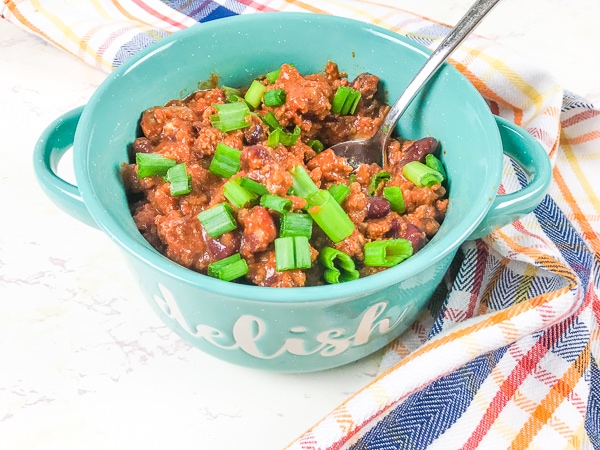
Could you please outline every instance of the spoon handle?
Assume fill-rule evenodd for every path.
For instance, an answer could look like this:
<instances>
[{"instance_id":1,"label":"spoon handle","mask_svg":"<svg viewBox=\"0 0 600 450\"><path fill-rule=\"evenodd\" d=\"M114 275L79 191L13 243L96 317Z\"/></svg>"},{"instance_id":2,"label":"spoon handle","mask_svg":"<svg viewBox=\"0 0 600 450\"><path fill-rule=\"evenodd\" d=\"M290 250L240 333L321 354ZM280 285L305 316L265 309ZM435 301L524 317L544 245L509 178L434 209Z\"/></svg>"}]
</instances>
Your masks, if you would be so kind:
<instances>
[{"instance_id":1,"label":"spoon handle","mask_svg":"<svg viewBox=\"0 0 600 450\"><path fill-rule=\"evenodd\" d=\"M405 111L422 87L431 77L448 57L477 26L486 15L500 0L478 0L466 13L430 56L427 61L413 79L398 100L393 104L378 131L382 143L386 143L399 118Z\"/></svg>"}]
</instances>

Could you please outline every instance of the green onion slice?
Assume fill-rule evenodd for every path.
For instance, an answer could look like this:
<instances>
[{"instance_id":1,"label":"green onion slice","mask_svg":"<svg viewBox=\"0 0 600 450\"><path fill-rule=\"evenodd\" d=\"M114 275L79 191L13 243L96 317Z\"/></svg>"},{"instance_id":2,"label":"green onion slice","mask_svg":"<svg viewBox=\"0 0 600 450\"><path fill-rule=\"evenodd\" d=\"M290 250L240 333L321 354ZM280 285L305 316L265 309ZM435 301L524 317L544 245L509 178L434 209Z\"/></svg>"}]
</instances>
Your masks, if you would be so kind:
<instances>
[{"instance_id":1,"label":"green onion slice","mask_svg":"<svg viewBox=\"0 0 600 450\"><path fill-rule=\"evenodd\" d=\"M223 185L223 195L228 199L231 204L237 208L242 208L244 207L258 198L257 194L241 186L241 178L233 178Z\"/></svg>"},{"instance_id":2,"label":"green onion slice","mask_svg":"<svg viewBox=\"0 0 600 450\"><path fill-rule=\"evenodd\" d=\"M391 177L390 173L386 171L381 171L372 177L369 184L368 191L368 195L373 195L378 189L380 184L387 182Z\"/></svg>"},{"instance_id":3,"label":"green onion slice","mask_svg":"<svg viewBox=\"0 0 600 450\"><path fill-rule=\"evenodd\" d=\"M288 146L294 145L297 141L301 133L301 130L299 126L295 126L293 131L292 133L284 132L280 137L280 141L283 145Z\"/></svg>"},{"instance_id":4,"label":"green onion slice","mask_svg":"<svg viewBox=\"0 0 600 450\"><path fill-rule=\"evenodd\" d=\"M312 235L313 218L309 214L299 213L286 213L281 216L280 235L281 237L294 236L304 236L310 239Z\"/></svg>"},{"instance_id":5,"label":"green onion slice","mask_svg":"<svg viewBox=\"0 0 600 450\"><path fill-rule=\"evenodd\" d=\"M260 206L276 211L280 213L287 213L291 212L293 205L291 200L286 198L275 195L270 194L266 194L261 196L260 202Z\"/></svg>"},{"instance_id":6,"label":"green onion slice","mask_svg":"<svg viewBox=\"0 0 600 450\"><path fill-rule=\"evenodd\" d=\"M271 131L281 128L281 127L280 123L276 117L273 112L269 111L265 116L261 117L262 121L269 127Z\"/></svg>"},{"instance_id":7,"label":"green onion slice","mask_svg":"<svg viewBox=\"0 0 600 450\"><path fill-rule=\"evenodd\" d=\"M343 184L333 184L328 189L331 194L337 203L341 204L347 197L350 193L350 189L347 185Z\"/></svg>"},{"instance_id":8,"label":"green onion slice","mask_svg":"<svg viewBox=\"0 0 600 450\"><path fill-rule=\"evenodd\" d=\"M241 91L238 89L226 86L222 86L222 90L224 91L227 102L230 103L238 102L242 97Z\"/></svg>"},{"instance_id":9,"label":"green onion slice","mask_svg":"<svg viewBox=\"0 0 600 450\"><path fill-rule=\"evenodd\" d=\"M271 84L276 82L280 75L280 73L281 69L277 69L267 73L265 76L266 78Z\"/></svg>"},{"instance_id":10,"label":"green onion slice","mask_svg":"<svg viewBox=\"0 0 600 450\"><path fill-rule=\"evenodd\" d=\"M176 165L177 161L173 159L167 158L160 154L152 153L136 153L137 175L140 178L148 177L157 175L160 176L164 176L170 168Z\"/></svg>"},{"instance_id":11,"label":"green onion slice","mask_svg":"<svg viewBox=\"0 0 600 450\"><path fill-rule=\"evenodd\" d=\"M286 100L286 94L285 90L281 89L275 89L264 92L263 97L263 102L265 106L272 107L280 106L284 104Z\"/></svg>"},{"instance_id":12,"label":"green onion slice","mask_svg":"<svg viewBox=\"0 0 600 450\"><path fill-rule=\"evenodd\" d=\"M413 255L413 249L412 244L407 239L397 239L374 241L366 243L364 247L364 264L373 267L391 267L396 265Z\"/></svg>"},{"instance_id":13,"label":"green onion slice","mask_svg":"<svg viewBox=\"0 0 600 450\"><path fill-rule=\"evenodd\" d=\"M325 281L330 284L334 284L354 280L359 278L359 273L352 258L345 253L331 247L324 247L319 254L319 260L325 268L324 275Z\"/></svg>"},{"instance_id":14,"label":"green onion slice","mask_svg":"<svg viewBox=\"0 0 600 450\"><path fill-rule=\"evenodd\" d=\"M300 135L301 131L300 127L295 126L294 131L290 133L281 128L278 128L274 130L269 134L267 143L270 147L274 148L279 144L286 146L290 146L295 144Z\"/></svg>"},{"instance_id":15,"label":"green onion slice","mask_svg":"<svg viewBox=\"0 0 600 450\"><path fill-rule=\"evenodd\" d=\"M267 144L267 145L273 148L277 147L277 146L280 142L280 136L283 131L281 128L278 128L274 130L268 135Z\"/></svg>"},{"instance_id":16,"label":"green onion slice","mask_svg":"<svg viewBox=\"0 0 600 450\"><path fill-rule=\"evenodd\" d=\"M310 139L306 141L306 144L311 147L313 151L318 154L324 150L324 144L320 141L316 139Z\"/></svg>"},{"instance_id":17,"label":"green onion slice","mask_svg":"<svg viewBox=\"0 0 600 450\"><path fill-rule=\"evenodd\" d=\"M431 154L427 154L425 158L425 164L432 169L435 170L441 174L444 179L446 179L446 173L444 167L442 163L435 155Z\"/></svg>"},{"instance_id":18,"label":"green onion slice","mask_svg":"<svg viewBox=\"0 0 600 450\"><path fill-rule=\"evenodd\" d=\"M292 176L293 184L291 189L294 195L298 196L305 199L319 191L319 189L314 182L306 170L302 165L293 167L289 172Z\"/></svg>"},{"instance_id":19,"label":"green onion slice","mask_svg":"<svg viewBox=\"0 0 600 450\"><path fill-rule=\"evenodd\" d=\"M213 238L216 238L227 232L234 230L238 227L233 216L233 212L231 206L226 203L221 203L199 213L198 218L208 235Z\"/></svg>"},{"instance_id":20,"label":"green onion slice","mask_svg":"<svg viewBox=\"0 0 600 450\"><path fill-rule=\"evenodd\" d=\"M239 171L241 166L240 159L241 151L232 147L226 145L220 142L216 147L214 156L209 167L210 172L221 176L225 178L228 178L234 175Z\"/></svg>"},{"instance_id":21,"label":"green onion slice","mask_svg":"<svg viewBox=\"0 0 600 450\"><path fill-rule=\"evenodd\" d=\"M361 97L361 93L354 89L347 86L339 86L334 96L331 109L331 112L335 114L339 114L343 115L354 114L357 105Z\"/></svg>"},{"instance_id":22,"label":"green onion slice","mask_svg":"<svg viewBox=\"0 0 600 450\"><path fill-rule=\"evenodd\" d=\"M276 238L274 242L275 250L275 255L276 269L278 272L295 269L305 269L310 268L312 264L310 254L310 245L307 237L303 236L288 236L284 237Z\"/></svg>"},{"instance_id":23,"label":"green onion slice","mask_svg":"<svg viewBox=\"0 0 600 450\"><path fill-rule=\"evenodd\" d=\"M253 80L245 94L244 99L248 104L254 108L257 108L260 104L263 94L266 90L266 86L265 86L257 80Z\"/></svg>"},{"instance_id":24,"label":"green onion slice","mask_svg":"<svg viewBox=\"0 0 600 450\"><path fill-rule=\"evenodd\" d=\"M191 192L191 176L187 172L185 163L180 163L168 169L167 174L166 172L165 180L170 183L170 192L172 196L178 196L188 194Z\"/></svg>"},{"instance_id":25,"label":"green onion slice","mask_svg":"<svg viewBox=\"0 0 600 450\"><path fill-rule=\"evenodd\" d=\"M249 270L247 263L240 255L239 252L228 257L212 263L208 267L208 275L215 278L226 281L231 281L247 274Z\"/></svg>"},{"instance_id":26,"label":"green onion slice","mask_svg":"<svg viewBox=\"0 0 600 450\"><path fill-rule=\"evenodd\" d=\"M259 195L263 195L268 194L268 190L264 185L253 180L247 177L240 177L240 185L244 188Z\"/></svg>"},{"instance_id":27,"label":"green onion slice","mask_svg":"<svg viewBox=\"0 0 600 450\"><path fill-rule=\"evenodd\" d=\"M327 190L319 190L307 199L308 212L317 224L334 243L338 243L352 234L354 230L354 224L340 205Z\"/></svg>"},{"instance_id":28,"label":"green onion slice","mask_svg":"<svg viewBox=\"0 0 600 450\"><path fill-rule=\"evenodd\" d=\"M383 195L390 203L391 210L401 214L405 212L405 205L402 190L397 186L388 186L383 189Z\"/></svg>"},{"instance_id":29,"label":"green onion slice","mask_svg":"<svg viewBox=\"0 0 600 450\"><path fill-rule=\"evenodd\" d=\"M217 109L217 114L213 114L210 116L210 120L213 127L225 132L249 127L251 122L247 119L250 117L250 111L247 104L240 100L239 102L222 104L213 104L212 106Z\"/></svg>"},{"instance_id":30,"label":"green onion slice","mask_svg":"<svg viewBox=\"0 0 600 450\"><path fill-rule=\"evenodd\" d=\"M441 173L418 161L411 161L404 166L402 171L404 176L418 187L431 187L434 185L442 183L444 179Z\"/></svg>"},{"instance_id":31,"label":"green onion slice","mask_svg":"<svg viewBox=\"0 0 600 450\"><path fill-rule=\"evenodd\" d=\"M310 246L308 238L304 236L294 236L294 248L295 262L296 268L301 269L306 269L310 268L312 264L311 257Z\"/></svg>"}]
</instances>

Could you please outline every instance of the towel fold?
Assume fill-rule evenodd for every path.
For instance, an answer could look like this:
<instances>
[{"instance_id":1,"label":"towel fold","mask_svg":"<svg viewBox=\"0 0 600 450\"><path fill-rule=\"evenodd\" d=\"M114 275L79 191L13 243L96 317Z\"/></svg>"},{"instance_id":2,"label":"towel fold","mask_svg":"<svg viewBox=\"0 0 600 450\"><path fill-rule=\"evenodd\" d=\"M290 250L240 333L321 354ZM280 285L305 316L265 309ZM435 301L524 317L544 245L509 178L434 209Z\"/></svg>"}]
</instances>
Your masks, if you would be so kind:
<instances>
[{"instance_id":1,"label":"towel fold","mask_svg":"<svg viewBox=\"0 0 600 450\"><path fill-rule=\"evenodd\" d=\"M521 126L542 143L553 163L553 182L546 197L533 213L479 240L464 243L426 310L412 327L386 349L378 377L321 420L290 444L289 449L389 449L410 448L449 449L600 448L599 304L600 198L593 181L600 171L600 160L593 157L600 145L600 111L584 99L563 89L552 77L521 56L492 41L472 35L452 56L451 63L463 73L486 99L492 112ZM367 21L388 28L433 49L450 28L409 12L368 1L319 1L317 7L300 1L66 0L5 1L0 16L108 73L136 52L168 34L207 21L238 14L285 11L298 11L331 14ZM500 192L511 192L527 182L511 161L506 159Z\"/></svg>"}]
</instances>

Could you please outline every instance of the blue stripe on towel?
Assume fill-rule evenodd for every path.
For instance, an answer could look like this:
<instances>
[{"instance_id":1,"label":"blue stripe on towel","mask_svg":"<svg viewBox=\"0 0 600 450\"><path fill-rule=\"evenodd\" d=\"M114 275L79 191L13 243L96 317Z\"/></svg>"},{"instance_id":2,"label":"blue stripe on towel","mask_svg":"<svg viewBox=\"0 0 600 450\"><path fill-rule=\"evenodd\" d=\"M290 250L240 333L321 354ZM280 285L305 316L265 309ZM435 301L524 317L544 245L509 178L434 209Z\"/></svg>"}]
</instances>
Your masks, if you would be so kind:
<instances>
[{"instance_id":1,"label":"blue stripe on towel","mask_svg":"<svg viewBox=\"0 0 600 450\"><path fill-rule=\"evenodd\" d=\"M199 22L205 22L234 15L241 14L246 7L235 1L227 1L223 6L216 1L188 0L160 0L165 4L171 8Z\"/></svg>"},{"instance_id":2,"label":"blue stripe on towel","mask_svg":"<svg viewBox=\"0 0 600 450\"><path fill-rule=\"evenodd\" d=\"M382 419L355 444L350 447L351 450L392 450L401 449L406 450L426 447L442 434L462 415L471 402L474 396L482 384L505 353L507 348L501 348L493 352L480 356L454 372L437 380L423 389L411 395Z\"/></svg>"}]
</instances>

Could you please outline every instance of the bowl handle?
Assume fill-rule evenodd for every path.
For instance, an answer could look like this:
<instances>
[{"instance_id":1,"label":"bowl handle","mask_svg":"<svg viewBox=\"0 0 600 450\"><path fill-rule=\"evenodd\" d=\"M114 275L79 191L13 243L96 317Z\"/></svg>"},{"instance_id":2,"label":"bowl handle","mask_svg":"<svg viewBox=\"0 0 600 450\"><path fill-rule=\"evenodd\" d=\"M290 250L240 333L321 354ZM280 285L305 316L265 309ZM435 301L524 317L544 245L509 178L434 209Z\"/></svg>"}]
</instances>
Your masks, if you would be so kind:
<instances>
[{"instance_id":1,"label":"bowl handle","mask_svg":"<svg viewBox=\"0 0 600 450\"><path fill-rule=\"evenodd\" d=\"M523 129L501 117L495 116L500 133L504 153L520 166L529 179L528 185L518 191L507 194L498 194L493 202L491 207L484 219L468 239L474 239L483 237L496 229L513 222L534 210L544 198L549 187L552 177L552 170L549 158L546 152L539 142Z\"/></svg>"},{"instance_id":2,"label":"bowl handle","mask_svg":"<svg viewBox=\"0 0 600 450\"><path fill-rule=\"evenodd\" d=\"M67 150L73 146L76 129L84 107L82 106L65 113L49 124L40 136L35 146L33 163L35 176L38 182L46 194L60 209L82 222L98 229L98 226L90 214L80 194L78 187L66 181L58 176L57 171L58 164Z\"/></svg>"}]
</instances>

